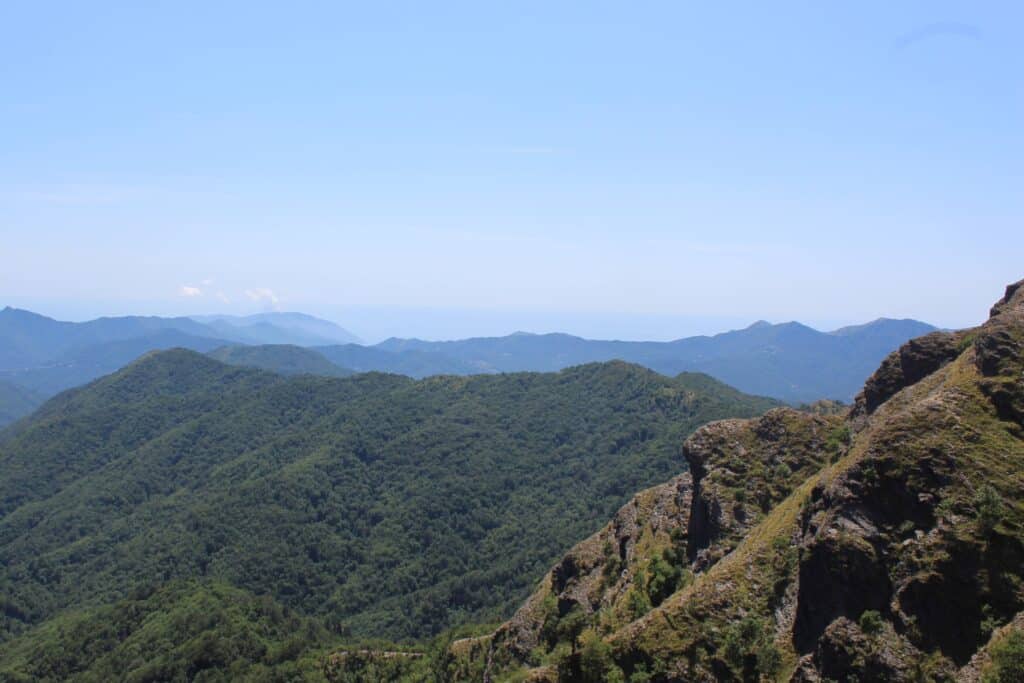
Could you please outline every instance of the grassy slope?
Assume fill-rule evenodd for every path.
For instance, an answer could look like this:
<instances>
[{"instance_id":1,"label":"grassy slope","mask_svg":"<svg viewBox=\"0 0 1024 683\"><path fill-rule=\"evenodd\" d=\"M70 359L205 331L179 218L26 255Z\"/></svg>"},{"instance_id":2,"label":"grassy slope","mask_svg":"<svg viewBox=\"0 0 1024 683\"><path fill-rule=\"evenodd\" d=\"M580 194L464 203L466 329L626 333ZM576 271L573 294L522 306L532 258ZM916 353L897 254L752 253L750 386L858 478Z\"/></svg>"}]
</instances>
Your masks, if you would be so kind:
<instances>
[{"instance_id":1,"label":"grassy slope","mask_svg":"<svg viewBox=\"0 0 1024 683\"><path fill-rule=\"evenodd\" d=\"M932 576L943 578L931 598L961 599L964 609L956 618L969 624L980 616L972 611L988 604L995 622L1011 618L1023 599L996 595L999 589L984 585L987 576L978 576L978 584L954 584L949 556L974 552L983 558L984 571L996 573L1002 582L1021 586L1022 567L1012 562L1006 565L994 547L1008 545L1020 548L1024 518L1024 446L1019 423L1001 418L982 388L986 381L977 368L974 346L967 345L957 360L891 399L872 417L866 429L856 436L848 455L810 480L780 505L733 552L681 593L611 638L623 661L660 661L676 672L710 670L723 677L725 664L721 662L722 636L741 616L756 615L775 625L775 642L784 655L780 679L785 679L797 663L791 622L778 621L780 583L796 582L798 566L790 557L796 540L812 545L829 536L839 544L868 545L861 549L885 567L896 587L895 603L901 602L915 583L931 586ZM864 487L853 493L882 520L895 511L886 508L885 488L894 483L914 494L930 494L942 501L916 538L906 528L882 527L882 554L856 533L843 536L845 507L859 505L846 499L855 482ZM982 487L992 487L998 494L999 521L991 533L979 528L977 497ZM945 645L942 634L928 633L934 625L921 621L916 641L924 650ZM832 496L831 503L808 507L812 494ZM1021 371L1019 359L1003 372L1010 378ZM907 615L889 616L904 630ZM981 644L988 636L980 632L967 635ZM938 491L932 486L937 479L944 484ZM1000 596L1009 604L997 604Z\"/></svg>"},{"instance_id":2,"label":"grassy slope","mask_svg":"<svg viewBox=\"0 0 1024 683\"><path fill-rule=\"evenodd\" d=\"M517 663L501 655L502 635L459 642L448 651L452 671L479 672L481 661L499 661L496 680L612 680L633 674L655 680L785 680L814 670L828 679L847 675L894 680L952 680L971 655L988 642L992 628L1020 616L1024 605L1024 399L1024 287L997 308L998 315L981 329L939 342L954 344L955 360L892 396L870 418L856 413L844 427L839 417L825 446L808 441L809 450L789 450L796 459L806 458L803 482L745 528L723 511L775 492L764 456L779 440L755 421L713 425L692 436L687 448L700 441L709 457L702 485L719 521L709 549L697 555L696 578L639 618L602 638L601 619L591 619L575 640L578 655L566 648L552 660ZM880 611L877 629L866 633L854 622L868 610ZM554 571L523 610L533 610L552 589ZM640 556L630 562L639 567L652 558ZM841 443L851 429L855 436L848 447Z\"/></svg>"}]
</instances>

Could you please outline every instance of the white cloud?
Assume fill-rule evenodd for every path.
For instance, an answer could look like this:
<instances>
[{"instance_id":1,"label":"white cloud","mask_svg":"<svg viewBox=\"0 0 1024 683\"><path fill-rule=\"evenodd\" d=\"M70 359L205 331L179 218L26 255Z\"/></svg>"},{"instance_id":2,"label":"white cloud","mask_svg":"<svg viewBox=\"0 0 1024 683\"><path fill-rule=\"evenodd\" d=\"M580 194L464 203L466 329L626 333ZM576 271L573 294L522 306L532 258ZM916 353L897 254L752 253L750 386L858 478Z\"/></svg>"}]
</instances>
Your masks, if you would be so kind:
<instances>
[{"instance_id":1,"label":"white cloud","mask_svg":"<svg viewBox=\"0 0 1024 683\"><path fill-rule=\"evenodd\" d=\"M179 288L179 295L185 297L198 297L203 295L201 288L185 285L184 285Z\"/></svg>"},{"instance_id":2,"label":"white cloud","mask_svg":"<svg viewBox=\"0 0 1024 683\"><path fill-rule=\"evenodd\" d=\"M280 301L279 297L269 288L253 288L245 291L246 296L251 300L258 303L262 303L266 307L276 310L278 308Z\"/></svg>"},{"instance_id":3,"label":"white cloud","mask_svg":"<svg viewBox=\"0 0 1024 683\"><path fill-rule=\"evenodd\" d=\"M231 302L230 298L222 291L218 291L215 296L219 300L223 303L228 304Z\"/></svg>"},{"instance_id":4,"label":"white cloud","mask_svg":"<svg viewBox=\"0 0 1024 683\"><path fill-rule=\"evenodd\" d=\"M208 278L203 280L202 280L201 284L204 286L210 286L214 283L213 279Z\"/></svg>"}]
</instances>

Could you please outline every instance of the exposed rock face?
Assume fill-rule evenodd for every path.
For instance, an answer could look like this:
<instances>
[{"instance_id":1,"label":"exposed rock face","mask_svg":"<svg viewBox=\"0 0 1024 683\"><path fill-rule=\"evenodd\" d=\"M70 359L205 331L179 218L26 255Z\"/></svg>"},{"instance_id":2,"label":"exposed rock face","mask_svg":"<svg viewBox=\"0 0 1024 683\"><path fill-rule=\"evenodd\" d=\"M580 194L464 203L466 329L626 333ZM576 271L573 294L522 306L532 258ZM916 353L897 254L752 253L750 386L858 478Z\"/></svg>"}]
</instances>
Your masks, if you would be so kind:
<instances>
[{"instance_id":1,"label":"exposed rock face","mask_svg":"<svg viewBox=\"0 0 1024 683\"><path fill-rule=\"evenodd\" d=\"M823 677L832 678L845 675L856 668L869 678L875 680L893 680L905 678L905 658L894 652L895 648L888 648L882 651L872 651L870 640L856 624L845 618L839 618L830 624L818 642L815 658Z\"/></svg>"},{"instance_id":2,"label":"exposed rock face","mask_svg":"<svg viewBox=\"0 0 1024 683\"><path fill-rule=\"evenodd\" d=\"M919 652L889 626L882 626L878 633L867 634L855 623L845 618L839 618L830 624L817 643L815 652L801 660L791 680L795 683L815 683L826 680L837 681L849 680L854 671L859 681L886 681L951 680L955 669L938 660L934 665L922 665Z\"/></svg>"},{"instance_id":3,"label":"exposed rock face","mask_svg":"<svg viewBox=\"0 0 1024 683\"><path fill-rule=\"evenodd\" d=\"M1004 298L992 308L993 316L975 338L974 347L977 367L985 377L981 387L1003 419L1020 424L1024 421L1024 287L1017 283L1008 287Z\"/></svg>"},{"instance_id":4,"label":"exposed rock face","mask_svg":"<svg viewBox=\"0 0 1024 683\"><path fill-rule=\"evenodd\" d=\"M576 625L610 648L607 672L614 678L637 676L659 683L671 681L980 681L985 675L993 630L1024 615L1024 324L1024 282L1011 285L982 327L958 333L934 333L910 342L888 358L871 378L848 416L829 416L778 408L754 420L728 420L703 427L683 445L693 479L673 479L672 547L684 542L683 562L692 579L678 582L672 595L650 603L642 615L625 608L622 598L645 586L655 560L667 545L629 543L646 531L624 508L610 526L565 557L518 615L495 634L489 652L493 672L536 663L537 645L549 654L536 673L562 680L586 680L574 639L559 659L557 640L544 644L545 612L586 617ZM623 566L616 581L596 580L612 557Z\"/></svg>"},{"instance_id":5,"label":"exposed rock face","mask_svg":"<svg viewBox=\"0 0 1024 683\"><path fill-rule=\"evenodd\" d=\"M822 648L835 624L869 610L878 610L905 639L901 657L920 664L932 652L944 662L940 669L965 664L989 637L988 624L1009 620L1024 604L1021 583L1024 572L1024 546L1019 532L995 519L989 529L981 518L985 504L996 507L996 517L1017 512L1006 503L1021 499L1024 450L1019 440L1020 418L1015 408L1022 386L1020 337L1024 320L1024 291L1013 285L988 324L966 334L928 336L904 346L894 364L906 371L905 358L916 358L917 368L933 367L930 373L902 387L879 380L892 370L894 358L890 357L865 389L862 405L872 413L872 396L889 395L858 433L850 463L816 488L805 516L797 616L793 640L798 653L817 650L816 661L823 668ZM857 660L861 678L877 675L868 661ZM878 680L904 680L894 669ZM991 502L978 501L982 491L991 491ZM949 349L958 349L956 360L949 360Z\"/></svg>"},{"instance_id":6,"label":"exposed rock face","mask_svg":"<svg viewBox=\"0 0 1024 683\"><path fill-rule=\"evenodd\" d=\"M868 379L862 392L857 398L856 405L859 412L871 414L883 403L901 390L914 384L956 358L959 353L958 348L962 334L938 331L909 341L887 357L877 371Z\"/></svg>"},{"instance_id":7,"label":"exposed rock face","mask_svg":"<svg viewBox=\"0 0 1024 683\"><path fill-rule=\"evenodd\" d=\"M1004 296L990 310L990 318L992 319L1013 317L1018 324L1024 315L1024 280L1022 280L1007 286Z\"/></svg>"},{"instance_id":8,"label":"exposed rock face","mask_svg":"<svg viewBox=\"0 0 1024 683\"><path fill-rule=\"evenodd\" d=\"M998 647L998 644L1012 634L1024 634L1024 613L1020 613L1009 623L993 632L992 637L986 645L973 656L969 663L957 673L956 680L961 683L1001 683L1012 676L1002 676L996 677L997 671L992 655L993 646Z\"/></svg>"},{"instance_id":9,"label":"exposed rock face","mask_svg":"<svg viewBox=\"0 0 1024 683\"><path fill-rule=\"evenodd\" d=\"M684 473L664 484L642 492L619 510L611 522L600 531L575 547L555 565L525 605L492 635L486 645L486 674L515 665L540 665L538 652L550 651L564 634L558 627L571 614L580 615L581 623L596 623L598 611L610 623L625 623L633 618L628 600L640 577L642 581L648 566L657 554L680 542L688 525L692 485L690 473ZM543 672L537 671L530 674L538 677Z\"/></svg>"},{"instance_id":10,"label":"exposed rock face","mask_svg":"<svg viewBox=\"0 0 1024 683\"><path fill-rule=\"evenodd\" d=\"M754 420L728 420L714 423L699 430L684 443L683 452L695 481L687 550L695 571L705 570L734 548L750 529L761 521L767 512L789 494L795 486L820 469L829 456L828 440L840 423L837 417L813 415L790 409L775 409Z\"/></svg>"},{"instance_id":11,"label":"exposed rock face","mask_svg":"<svg viewBox=\"0 0 1024 683\"><path fill-rule=\"evenodd\" d=\"M828 626L846 615L857 616L870 609L886 610L892 590L887 572L878 562L879 554L871 541L878 542L877 534L846 535L832 528L823 538L809 545L800 563L798 607L794 638L798 652L813 649Z\"/></svg>"},{"instance_id":12,"label":"exposed rock face","mask_svg":"<svg viewBox=\"0 0 1024 683\"><path fill-rule=\"evenodd\" d=\"M841 443L829 445L842 421L837 415L818 415L786 408L773 410L754 420L724 420L706 425L688 439L682 451L692 470L661 486L644 491L622 508L605 528L570 551L546 576L538 589L517 613L489 638L461 641L456 648L486 662L484 680L515 666L531 667L530 676L550 676L552 670L544 663L559 646L572 648L575 634L588 629L607 634L622 627L661 603L661 582L668 581L678 589L688 584L693 574L701 574L731 552L751 528L763 520L767 513L828 460L846 447ZM780 618L792 621L794 595L789 596L788 616L780 611Z\"/></svg>"}]
</instances>

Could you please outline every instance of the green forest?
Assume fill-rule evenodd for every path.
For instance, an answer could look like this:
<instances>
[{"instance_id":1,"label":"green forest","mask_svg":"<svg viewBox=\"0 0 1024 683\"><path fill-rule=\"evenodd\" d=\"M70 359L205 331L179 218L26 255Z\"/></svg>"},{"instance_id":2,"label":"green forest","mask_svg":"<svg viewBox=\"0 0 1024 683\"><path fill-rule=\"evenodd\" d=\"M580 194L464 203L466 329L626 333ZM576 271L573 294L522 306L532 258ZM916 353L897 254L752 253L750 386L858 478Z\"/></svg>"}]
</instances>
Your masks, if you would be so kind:
<instances>
[{"instance_id":1,"label":"green forest","mask_svg":"<svg viewBox=\"0 0 1024 683\"><path fill-rule=\"evenodd\" d=\"M290 377L227 365L193 352L178 350L151 354L121 371L51 400L32 418L0 434L0 600L0 671L13 678L107 680L111 670L133 671L128 680L212 680L322 674L320 650L376 639L423 646L448 629L507 618L558 555L601 525L632 493L686 469L679 448L687 434L711 419L759 414L777 402L746 396L704 375L685 374L672 379L621 361L581 366L560 372L412 379L375 372L346 378ZM416 664L400 658L381 666ZM188 640L175 636L188 623Z\"/></svg>"}]
</instances>

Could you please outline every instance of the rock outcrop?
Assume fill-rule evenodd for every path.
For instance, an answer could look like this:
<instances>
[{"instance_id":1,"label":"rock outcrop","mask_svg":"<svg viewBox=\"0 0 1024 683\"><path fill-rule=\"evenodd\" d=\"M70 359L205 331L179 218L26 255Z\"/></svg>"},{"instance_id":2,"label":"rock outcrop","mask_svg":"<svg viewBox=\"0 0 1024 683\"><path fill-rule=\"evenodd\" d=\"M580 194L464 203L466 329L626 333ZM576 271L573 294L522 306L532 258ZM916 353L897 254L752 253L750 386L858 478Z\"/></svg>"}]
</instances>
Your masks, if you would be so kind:
<instances>
[{"instance_id":1,"label":"rock outcrop","mask_svg":"<svg viewBox=\"0 0 1024 683\"><path fill-rule=\"evenodd\" d=\"M523 666L533 678L572 679L578 675L580 643L589 636L606 637L647 614L728 555L752 528L764 520L768 512L831 458L837 457L846 448L841 417L818 415L786 408L773 410L754 420L724 420L706 425L688 439L682 451L691 470L662 485L643 492L621 509L606 527L571 550L543 579L540 586L517 613L489 637L461 640L452 645L450 669L462 672L455 680L499 680L500 674ZM793 604L787 609L792 619Z\"/></svg>"},{"instance_id":2,"label":"rock outcrop","mask_svg":"<svg viewBox=\"0 0 1024 683\"><path fill-rule=\"evenodd\" d=\"M862 392L857 396L856 405L867 414L873 413L879 406L901 390L920 381L957 357L962 334L937 331L906 343L887 357L876 372L868 379Z\"/></svg>"},{"instance_id":3,"label":"rock outcrop","mask_svg":"<svg viewBox=\"0 0 1024 683\"><path fill-rule=\"evenodd\" d=\"M602 531L567 554L513 619L475 647L490 681L525 670L538 680L753 681L979 681L1000 666L999 680L1024 680L1011 655L994 664L988 651L1007 652L1024 608L1024 282L1009 286L984 325L968 331L933 333L912 341L890 356L870 379L847 416L778 409L752 420L731 420L710 424L693 435L682 448L691 472L639 496Z\"/></svg>"},{"instance_id":4,"label":"rock outcrop","mask_svg":"<svg viewBox=\"0 0 1024 683\"><path fill-rule=\"evenodd\" d=\"M607 629L630 622L636 615L634 604L639 599L643 611L650 609L649 582L652 565L671 562L682 550L688 525L692 483L691 474L685 473L664 484L640 493L618 511L612 521L601 530L575 547L545 576L538 589L515 615L490 637L457 641L453 648L461 659L483 659L485 681L495 672L520 665L543 669L549 653L568 638L573 639L586 627L601 624ZM682 576L673 574L672 579L679 580Z\"/></svg>"},{"instance_id":5,"label":"rock outcrop","mask_svg":"<svg viewBox=\"0 0 1024 683\"><path fill-rule=\"evenodd\" d=\"M713 423L695 432L682 447L694 481L687 549L695 571L706 570L733 549L754 526L762 521L766 514L798 485L818 470L845 447L845 436L841 436L841 422L838 418L811 414L790 409L775 409L754 420L727 420Z\"/></svg>"}]
</instances>

